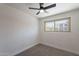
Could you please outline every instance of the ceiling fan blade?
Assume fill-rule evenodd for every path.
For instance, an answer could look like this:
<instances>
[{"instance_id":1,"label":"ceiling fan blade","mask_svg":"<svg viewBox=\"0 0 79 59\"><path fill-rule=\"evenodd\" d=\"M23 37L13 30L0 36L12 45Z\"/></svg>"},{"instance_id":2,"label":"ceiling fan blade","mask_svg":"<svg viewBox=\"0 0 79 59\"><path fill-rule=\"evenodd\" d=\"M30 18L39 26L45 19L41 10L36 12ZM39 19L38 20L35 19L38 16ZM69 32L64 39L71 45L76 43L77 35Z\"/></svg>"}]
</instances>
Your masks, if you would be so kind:
<instances>
[{"instance_id":1,"label":"ceiling fan blade","mask_svg":"<svg viewBox=\"0 0 79 59\"><path fill-rule=\"evenodd\" d=\"M35 14L37 15L41 12L39 11Z\"/></svg>"},{"instance_id":2,"label":"ceiling fan blade","mask_svg":"<svg viewBox=\"0 0 79 59\"><path fill-rule=\"evenodd\" d=\"M40 10L39 8L35 8L29 7L29 9Z\"/></svg>"},{"instance_id":3,"label":"ceiling fan blade","mask_svg":"<svg viewBox=\"0 0 79 59\"><path fill-rule=\"evenodd\" d=\"M56 4L51 4L53 5L50 5L46 7L44 7L44 9L48 9L56 6Z\"/></svg>"}]
</instances>

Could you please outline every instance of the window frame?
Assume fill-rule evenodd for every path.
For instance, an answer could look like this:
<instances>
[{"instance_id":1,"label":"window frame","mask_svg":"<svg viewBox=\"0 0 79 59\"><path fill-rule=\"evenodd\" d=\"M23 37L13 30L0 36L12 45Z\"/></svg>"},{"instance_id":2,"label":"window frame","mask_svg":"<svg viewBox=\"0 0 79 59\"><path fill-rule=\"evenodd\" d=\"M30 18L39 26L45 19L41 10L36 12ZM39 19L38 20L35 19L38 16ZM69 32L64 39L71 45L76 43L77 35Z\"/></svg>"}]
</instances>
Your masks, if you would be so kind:
<instances>
[{"instance_id":1,"label":"window frame","mask_svg":"<svg viewBox=\"0 0 79 59\"><path fill-rule=\"evenodd\" d=\"M63 18L52 20L48 21L44 21L44 32L71 32L71 17L65 17L67 18ZM66 20L67 19L69 23L67 24L69 24L68 29L69 27L68 31L56 31L55 28L55 22L57 21ZM54 22L54 31L46 31L46 23L49 22Z\"/></svg>"}]
</instances>

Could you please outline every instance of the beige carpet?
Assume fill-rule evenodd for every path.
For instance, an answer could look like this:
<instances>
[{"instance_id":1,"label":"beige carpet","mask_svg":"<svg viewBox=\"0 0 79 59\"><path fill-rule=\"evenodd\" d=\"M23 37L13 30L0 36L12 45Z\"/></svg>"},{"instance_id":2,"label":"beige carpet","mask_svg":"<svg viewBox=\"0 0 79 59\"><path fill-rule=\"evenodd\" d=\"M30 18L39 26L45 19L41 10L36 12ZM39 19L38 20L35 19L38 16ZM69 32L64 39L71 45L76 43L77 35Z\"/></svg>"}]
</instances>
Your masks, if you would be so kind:
<instances>
[{"instance_id":1,"label":"beige carpet","mask_svg":"<svg viewBox=\"0 0 79 59\"><path fill-rule=\"evenodd\" d=\"M24 51L21 53L15 56L77 56L77 55L63 50L58 49L44 45L40 44L39 44L35 46L25 51Z\"/></svg>"}]
</instances>

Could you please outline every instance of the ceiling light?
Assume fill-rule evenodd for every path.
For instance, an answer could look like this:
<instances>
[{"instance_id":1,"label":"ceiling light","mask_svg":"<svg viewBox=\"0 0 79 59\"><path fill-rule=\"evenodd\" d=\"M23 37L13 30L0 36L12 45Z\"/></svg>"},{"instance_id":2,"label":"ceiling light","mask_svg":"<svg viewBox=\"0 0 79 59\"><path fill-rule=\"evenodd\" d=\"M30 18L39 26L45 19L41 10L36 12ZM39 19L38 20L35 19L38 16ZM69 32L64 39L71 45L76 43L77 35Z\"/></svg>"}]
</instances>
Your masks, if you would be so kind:
<instances>
[{"instance_id":1,"label":"ceiling light","mask_svg":"<svg viewBox=\"0 0 79 59\"><path fill-rule=\"evenodd\" d=\"M44 12L44 10L40 10L40 12Z\"/></svg>"}]
</instances>

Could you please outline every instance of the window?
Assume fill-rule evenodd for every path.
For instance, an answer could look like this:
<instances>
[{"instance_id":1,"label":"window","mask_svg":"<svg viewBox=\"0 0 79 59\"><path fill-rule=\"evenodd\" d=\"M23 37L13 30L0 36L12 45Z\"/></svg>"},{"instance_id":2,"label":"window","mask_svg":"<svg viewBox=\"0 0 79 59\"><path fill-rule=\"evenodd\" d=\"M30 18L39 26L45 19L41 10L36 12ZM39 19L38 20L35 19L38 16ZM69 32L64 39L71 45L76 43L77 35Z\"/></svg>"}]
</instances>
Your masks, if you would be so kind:
<instances>
[{"instance_id":1,"label":"window","mask_svg":"<svg viewBox=\"0 0 79 59\"><path fill-rule=\"evenodd\" d=\"M70 30L70 17L66 18L65 18L57 20L49 21L45 21L44 25L45 27L44 28L46 32L69 32Z\"/></svg>"},{"instance_id":2,"label":"window","mask_svg":"<svg viewBox=\"0 0 79 59\"><path fill-rule=\"evenodd\" d=\"M54 22L52 21L53 22L49 21L51 22L46 22L45 25L45 31L54 31Z\"/></svg>"}]
</instances>

